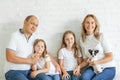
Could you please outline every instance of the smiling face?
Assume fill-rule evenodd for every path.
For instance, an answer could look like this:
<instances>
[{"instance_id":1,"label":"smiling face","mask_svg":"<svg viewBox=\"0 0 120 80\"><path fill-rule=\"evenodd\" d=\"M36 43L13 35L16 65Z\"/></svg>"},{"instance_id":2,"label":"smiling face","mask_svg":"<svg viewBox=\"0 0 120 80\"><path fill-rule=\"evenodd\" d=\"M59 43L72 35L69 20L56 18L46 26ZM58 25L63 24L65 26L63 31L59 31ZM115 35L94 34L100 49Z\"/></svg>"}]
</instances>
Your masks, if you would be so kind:
<instances>
[{"instance_id":1,"label":"smiling face","mask_svg":"<svg viewBox=\"0 0 120 80\"><path fill-rule=\"evenodd\" d=\"M37 53L41 55L41 53L42 55L45 49L45 46L44 42L40 41L34 46L35 53Z\"/></svg>"},{"instance_id":2,"label":"smiling face","mask_svg":"<svg viewBox=\"0 0 120 80\"><path fill-rule=\"evenodd\" d=\"M69 33L65 35L64 41L66 45L66 47L72 48L72 47L74 43L74 38L73 34Z\"/></svg>"},{"instance_id":3,"label":"smiling face","mask_svg":"<svg viewBox=\"0 0 120 80\"><path fill-rule=\"evenodd\" d=\"M39 21L38 20L36 17L32 16L31 18L30 16L30 19L24 21L24 29L25 33L29 35L30 34L34 33L36 30L38 26Z\"/></svg>"},{"instance_id":4,"label":"smiling face","mask_svg":"<svg viewBox=\"0 0 120 80\"><path fill-rule=\"evenodd\" d=\"M85 29L87 34L93 34L96 26L95 20L91 17L87 17L84 24Z\"/></svg>"}]
</instances>

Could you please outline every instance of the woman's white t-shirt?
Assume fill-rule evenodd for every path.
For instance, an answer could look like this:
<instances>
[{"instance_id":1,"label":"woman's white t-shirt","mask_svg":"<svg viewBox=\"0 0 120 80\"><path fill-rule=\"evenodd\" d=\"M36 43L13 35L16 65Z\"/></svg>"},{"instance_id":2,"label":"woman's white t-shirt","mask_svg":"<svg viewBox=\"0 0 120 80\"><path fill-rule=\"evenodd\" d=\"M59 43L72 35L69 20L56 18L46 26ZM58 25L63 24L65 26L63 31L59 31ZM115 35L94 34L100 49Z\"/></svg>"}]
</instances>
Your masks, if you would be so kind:
<instances>
[{"instance_id":1,"label":"woman's white t-shirt","mask_svg":"<svg viewBox=\"0 0 120 80\"><path fill-rule=\"evenodd\" d=\"M97 55L98 59L101 59L106 56L104 55L110 52L112 52L108 43L103 35L101 35L100 40L97 40L94 35L88 35L90 36L86 36L86 38L85 42L82 41L82 37L80 40L80 44L82 52L83 58L89 58L90 56L90 54L88 50L91 49L99 50L99 53ZM101 65L105 67L115 67L115 64L113 59L112 61L102 64Z\"/></svg>"}]
</instances>

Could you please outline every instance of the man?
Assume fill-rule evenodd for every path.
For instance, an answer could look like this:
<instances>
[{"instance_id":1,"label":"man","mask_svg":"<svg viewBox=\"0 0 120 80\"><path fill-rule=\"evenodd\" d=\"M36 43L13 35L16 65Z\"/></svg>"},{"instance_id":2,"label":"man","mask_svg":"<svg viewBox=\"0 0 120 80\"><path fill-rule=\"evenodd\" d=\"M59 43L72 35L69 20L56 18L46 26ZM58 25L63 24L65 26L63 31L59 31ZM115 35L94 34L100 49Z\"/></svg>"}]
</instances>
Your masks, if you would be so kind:
<instances>
[{"instance_id":1,"label":"man","mask_svg":"<svg viewBox=\"0 0 120 80\"><path fill-rule=\"evenodd\" d=\"M17 32L13 33L11 39L7 48L6 49L6 58L8 62L8 70L9 68L8 72L6 72L5 76L6 80L31 80L30 75L31 69L30 71L31 67L31 64L36 64L37 62L37 58L35 57L30 57L33 52L32 53L33 49L33 44L36 38L34 33L36 30L38 26L39 21L38 20L36 16L32 15L31 15L27 17L26 18L24 22L23 28L18 30ZM53 55L49 54L51 57L51 59L56 68L56 71L62 72L60 70L60 68L58 64L52 56Z\"/></svg>"},{"instance_id":2,"label":"man","mask_svg":"<svg viewBox=\"0 0 120 80\"><path fill-rule=\"evenodd\" d=\"M37 58L33 57L35 58L30 57L30 56L32 53L33 43L35 39L35 37L33 33L35 32L38 26L39 21L38 20L36 16L32 15L31 15L27 17L26 18L24 22L23 28L18 30L18 31L12 34L8 47L6 49L6 58L8 62L8 66L9 70L5 75L6 80L29 80L30 78L29 76L30 72L31 64L35 64L37 62Z\"/></svg>"}]
</instances>

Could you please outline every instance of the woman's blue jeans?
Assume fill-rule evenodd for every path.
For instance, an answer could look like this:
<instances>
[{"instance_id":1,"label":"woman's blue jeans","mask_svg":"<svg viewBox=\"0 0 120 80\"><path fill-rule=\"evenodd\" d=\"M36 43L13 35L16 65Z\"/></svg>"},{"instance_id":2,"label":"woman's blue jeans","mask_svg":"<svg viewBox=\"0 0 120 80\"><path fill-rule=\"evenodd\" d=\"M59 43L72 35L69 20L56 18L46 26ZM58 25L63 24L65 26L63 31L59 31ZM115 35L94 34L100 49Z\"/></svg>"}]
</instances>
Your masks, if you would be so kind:
<instances>
[{"instance_id":1,"label":"woman's blue jeans","mask_svg":"<svg viewBox=\"0 0 120 80\"><path fill-rule=\"evenodd\" d=\"M104 71L98 74L95 74L92 67L88 67L83 73L81 76L81 79L84 80L113 80L115 76L116 72L116 71L115 67L112 67L106 68L103 70Z\"/></svg>"},{"instance_id":2,"label":"woman's blue jeans","mask_svg":"<svg viewBox=\"0 0 120 80\"><path fill-rule=\"evenodd\" d=\"M32 80L30 77L31 70L11 70L7 72L6 72L5 76L6 80Z\"/></svg>"},{"instance_id":3,"label":"woman's blue jeans","mask_svg":"<svg viewBox=\"0 0 120 80\"><path fill-rule=\"evenodd\" d=\"M75 76L73 73L73 71L67 71L67 73L71 76L68 78L63 78L63 80L80 80L80 76Z\"/></svg>"}]
</instances>

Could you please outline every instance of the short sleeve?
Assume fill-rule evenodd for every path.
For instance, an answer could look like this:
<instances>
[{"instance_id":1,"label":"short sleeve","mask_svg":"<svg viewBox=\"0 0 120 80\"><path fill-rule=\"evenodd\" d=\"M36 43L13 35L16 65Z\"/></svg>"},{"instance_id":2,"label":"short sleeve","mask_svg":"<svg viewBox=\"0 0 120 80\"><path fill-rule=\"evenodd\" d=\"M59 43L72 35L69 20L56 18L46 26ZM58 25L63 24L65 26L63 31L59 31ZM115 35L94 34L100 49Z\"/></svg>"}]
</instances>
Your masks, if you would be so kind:
<instances>
[{"instance_id":1,"label":"short sleeve","mask_svg":"<svg viewBox=\"0 0 120 80\"><path fill-rule=\"evenodd\" d=\"M84 49L85 51L84 46L82 39L82 37L79 41L79 45L81 49L81 55L83 58L87 58L86 57Z\"/></svg>"},{"instance_id":2,"label":"short sleeve","mask_svg":"<svg viewBox=\"0 0 120 80\"><path fill-rule=\"evenodd\" d=\"M7 48L8 49L15 51L16 51L17 45L17 39L15 34L12 34L9 42Z\"/></svg>"},{"instance_id":3,"label":"short sleeve","mask_svg":"<svg viewBox=\"0 0 120 80\"><path fill-rule=\"evenodd\" d=\"M101 38L101 44L103 48L104 52L104 53L111 52L113 51L111 50L110 45L105 36L102 35Z\"/></svg>"},{"instance_id":4,"label":"short sleeve","mask_svg":"<svg viewBox=\"0 0 120 80\"><path fill-rule=\"evenodd\" d=\"M78 53L78 57L82 57L82 54L80 49L79 47Z\"/></svg>"},{"instance_id":5,"label":"short sleeve","mask_svg":"<svg viewBox=\"0 0 120 80\"><path fill-rule=\"evenodd\" d=\"M50 56L48 55L45 56L45 61L47 62L51 61Z\"/></svg>"},{"instance_id":6,"label":"short sleeve","mask_svg":"<svg viewBox=\"0 0 120 80\"><path fill-rule=\"evenodd\" d=\"M63 59L63 52L61 48L58 54L58 59Z\"/></svg>"}]
</instances>

